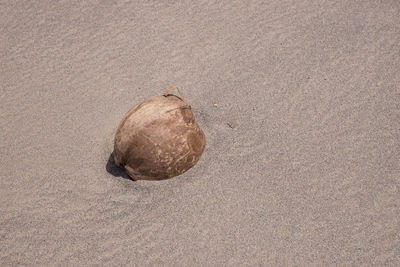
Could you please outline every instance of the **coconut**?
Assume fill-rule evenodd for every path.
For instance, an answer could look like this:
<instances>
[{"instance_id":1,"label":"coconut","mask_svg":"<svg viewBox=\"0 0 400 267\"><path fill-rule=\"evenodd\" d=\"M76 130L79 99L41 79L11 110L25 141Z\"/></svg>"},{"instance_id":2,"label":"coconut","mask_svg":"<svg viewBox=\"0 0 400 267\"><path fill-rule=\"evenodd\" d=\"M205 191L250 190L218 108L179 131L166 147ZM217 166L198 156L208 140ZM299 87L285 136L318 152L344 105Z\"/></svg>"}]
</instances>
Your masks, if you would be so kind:
<instances>
[{"instance_id":1,"label":"coconut","mask_svg":"<svg viewBox=\"0 0 400 267\"><path fill-rule=\"evenodd\" d=\"M204 150L206 142L204 133L196 122L190 106L184 100L178 87L170 87L163 95L150 97L141 103L133 107L123 118L116 132L114 143L114 156L116 164L121 167L125 168L129 176L136 180L158 180L167 179L181 174L185 172L196 164L200 158ZM180 97L169 93L176 88L177 88L180 95Z\"/></svg>"}]
</instances>

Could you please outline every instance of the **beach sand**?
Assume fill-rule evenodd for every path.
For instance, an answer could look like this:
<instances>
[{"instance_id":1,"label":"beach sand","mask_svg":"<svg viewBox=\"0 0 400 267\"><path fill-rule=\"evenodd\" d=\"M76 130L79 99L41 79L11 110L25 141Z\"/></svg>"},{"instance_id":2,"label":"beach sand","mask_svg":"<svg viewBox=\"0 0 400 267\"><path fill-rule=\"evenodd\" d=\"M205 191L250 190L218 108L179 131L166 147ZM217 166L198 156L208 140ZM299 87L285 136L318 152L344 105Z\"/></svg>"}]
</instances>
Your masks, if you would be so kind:
<instances>
[{"instance_id":1,"label":"beach sand","mask_svg":"<svg viewBox=\"0 0 400 267\"><path fill-rule=\"evenodd\" d=\"M207 1L169 1L0 1L0 262L2 266L22 265L189 266L400 266L400 5L399 1ZM110 161L115 130L126 111L148 97L160 94L171 85L179 85L207 139L207 147L199 163L183 175L162 182L132 181Z\"/></svg>"}]
</instances>

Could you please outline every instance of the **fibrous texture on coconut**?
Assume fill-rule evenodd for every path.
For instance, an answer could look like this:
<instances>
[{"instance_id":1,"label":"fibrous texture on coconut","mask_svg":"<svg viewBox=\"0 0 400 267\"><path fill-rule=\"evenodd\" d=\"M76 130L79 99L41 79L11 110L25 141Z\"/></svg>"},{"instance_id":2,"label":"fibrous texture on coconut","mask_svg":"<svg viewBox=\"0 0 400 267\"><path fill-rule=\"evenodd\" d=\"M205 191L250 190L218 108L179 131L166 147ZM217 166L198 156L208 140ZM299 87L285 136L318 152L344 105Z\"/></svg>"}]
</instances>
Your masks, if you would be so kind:
<instances>
[{"instance_id":1,"label":"fibrous texture on coconut","mask_svg":"<svg viewBox=\"0 0 400 267\"><path fill-rule=\"evenodd\" d=\"M115 137L114 148L114 155L116 164L126 169L127 173L135 180L158 180L167 179L182 174L196 164L200 158L206 145L205 136L203 132L195 121L191 108L183 99L168 92L175 87L171 87L164 95L151 97L139 104L133 107L124 117L119 126Z\"/></svg>"}]
</instances>

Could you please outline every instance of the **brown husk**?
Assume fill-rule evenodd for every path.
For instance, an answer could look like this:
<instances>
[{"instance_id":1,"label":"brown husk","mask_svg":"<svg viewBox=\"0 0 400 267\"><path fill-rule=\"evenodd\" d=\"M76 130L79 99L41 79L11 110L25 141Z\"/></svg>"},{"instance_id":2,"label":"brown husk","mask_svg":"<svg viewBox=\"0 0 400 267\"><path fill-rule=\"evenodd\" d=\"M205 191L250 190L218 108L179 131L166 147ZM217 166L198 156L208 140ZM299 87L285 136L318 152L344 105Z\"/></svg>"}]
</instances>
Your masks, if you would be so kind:
<instances>
[{"instance_id":1,"label":"brown husk","mask_svg":"<svg viewBox=\"0 0 400 267\"><path fill-rule=\"evenodd\" d=\"M164 95L151 97L131 109L124 117L119 126L115 137L114 148L114 153L115 161L119 166L124 167L129 175L136 180L142 179L147 180L158 180L167 179L182 174L196 164L200 158L206 145L205 136L203 132L195 121L191 108L182 98L167 93Z\"/></svg>"}]
</instances>

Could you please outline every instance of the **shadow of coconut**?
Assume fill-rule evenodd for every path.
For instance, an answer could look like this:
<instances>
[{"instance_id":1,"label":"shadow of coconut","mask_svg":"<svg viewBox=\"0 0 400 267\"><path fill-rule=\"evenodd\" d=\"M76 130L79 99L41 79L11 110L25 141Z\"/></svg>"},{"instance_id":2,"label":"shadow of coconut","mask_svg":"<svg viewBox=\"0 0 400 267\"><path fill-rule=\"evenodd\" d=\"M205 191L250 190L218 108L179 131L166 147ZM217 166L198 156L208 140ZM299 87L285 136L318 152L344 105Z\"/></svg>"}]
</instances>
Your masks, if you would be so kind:
<instances>
[{"instance_id":1,"label":"shadow of coconut","mask_svg":"<svg viewBox=\"0 0 400 267\"><path fill-rule=\"evenodd\" d=\"M114 153L111 153L107 162L106 167L107 172L116 177L121 177L128 180L135 181L135 180L130 177L126 172L125 169L121 168L120 167L116 165L114 158Z\"/></svg>"}]
</instances>

